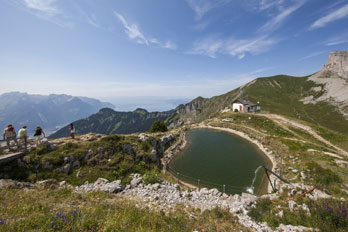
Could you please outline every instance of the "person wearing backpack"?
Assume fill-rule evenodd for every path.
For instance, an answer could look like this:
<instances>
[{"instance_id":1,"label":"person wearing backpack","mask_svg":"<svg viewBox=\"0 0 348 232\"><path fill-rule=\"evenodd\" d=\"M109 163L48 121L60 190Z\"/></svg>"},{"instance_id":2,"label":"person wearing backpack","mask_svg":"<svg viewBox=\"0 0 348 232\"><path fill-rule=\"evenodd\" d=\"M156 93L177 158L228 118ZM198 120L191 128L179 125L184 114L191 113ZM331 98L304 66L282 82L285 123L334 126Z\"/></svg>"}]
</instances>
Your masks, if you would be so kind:
<instances>
[{"instance_id":1,"label":"person wearing backpack","mask_svg":"<svg viewBox=\"0 0 348 232\"><path fill-rule=\"evenodd\" d=\"M11 149L11 140L13 140L16 144L18 147L18 142L16 137L16 133L14 128L10 123L7 128L5 128L3 135L3 139L6 140L8 148Z\"/></svg>"},{"instance_id":2,"label":"person wearing backpack","mask_svg":"<svg viewBox=\"0 0 348 232\"><path fill-rule=\"evenodd\" d=\"M35 132L34 136L36 140L36 145L37 147L40 143L41 145L41 134L42 136L42 133L45 138L45 134L44 132L40 126L37 126L36 130L34 130Z\"/></svg>"}]
</instances>

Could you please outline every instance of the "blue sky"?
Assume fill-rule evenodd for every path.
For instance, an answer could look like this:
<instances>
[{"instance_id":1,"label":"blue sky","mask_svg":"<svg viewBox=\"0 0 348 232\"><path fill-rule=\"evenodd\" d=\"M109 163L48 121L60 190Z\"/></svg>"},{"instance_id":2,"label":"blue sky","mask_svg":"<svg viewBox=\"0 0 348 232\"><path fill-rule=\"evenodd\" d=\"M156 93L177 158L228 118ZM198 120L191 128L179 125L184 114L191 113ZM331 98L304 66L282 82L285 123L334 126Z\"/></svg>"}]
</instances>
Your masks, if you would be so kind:
<instances>
[{"instance_id":1,"label":"blue sky","mask_svg":"<svg viewBox=\"0 0 348 232\"><path fill-rule=\"evenodd\" d=\"M58 93L94 97L118 104L132 98L144 101L154 98L177 103L174 99L191 99L198 96L209 97L222 94L250 81L256 77L283 74L301 76L310 74L320 70L331 50L348 50L348 1L304 0L137 0L0 0L0 67L1 79L0 92L19 91L41 94ZM156 102L150 109L164 110L172 106Z\"/></svg>"}]
</instances>

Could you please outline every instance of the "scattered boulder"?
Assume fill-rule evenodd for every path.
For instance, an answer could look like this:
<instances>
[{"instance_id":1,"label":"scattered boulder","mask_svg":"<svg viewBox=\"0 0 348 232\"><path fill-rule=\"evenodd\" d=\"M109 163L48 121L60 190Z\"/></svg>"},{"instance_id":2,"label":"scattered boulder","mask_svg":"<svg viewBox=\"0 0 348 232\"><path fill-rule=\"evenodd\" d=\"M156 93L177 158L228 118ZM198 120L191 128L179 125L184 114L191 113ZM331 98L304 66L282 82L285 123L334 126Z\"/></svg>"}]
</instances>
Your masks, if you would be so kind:
<instances>
[{"instance_id":1,"label":"scattered boulder","mask_svg":"<svg viewBox=\"0 0 348 232\"><path fill-rule=\"evenodd\" d=\"M48 179L46 180L40 181L36 183L36 186L40 188L57 189L59 185L59 182L55 179Z\"/></svg>"},{"instance_id":2,"label":"scattered boulder","mask_svg":"<svg viewBox=\"0 0 348 232\"><path fill-rule=\"evenodd\" d=\"M85 193L95 191L101 191L111 193L117 193L121 191L122 191L123 187L120 180L117 180L110 182L106 179L102 178L98 178L98 180L94 183L88 183L88 181L82 185L78 187L75 188L75 191L79 192L83 192Z\"/></svg>"},{"instance_id":3,"label":"scattered boulder","mask_svg":"<svg viewBox=\"0 0 348 232\"><path fill-rule=\"evenodd\" d=\"M80 168L80 162L77 160L73 162L72 167L73 169Z\"/></svg>"},{"instance_id":4,"label":"scattered boulder","mask_svg":"<svg viewBox=\"0 0 348 232\"><path fill-rule=\"evenodd\" d=\"M138 137L141 142L145 142L149 137L149 135L144 133L141 133L141 135L140 133Z\"/></svg>"},{"instance_id":5,"label":"scattered boulder","mask_svg":"<svg viewBox=\"0 0 348 232\"><path fill-rule=\"evenodd\" d=\"M141 178L140 174L131 174L130 176L132 179L130 183L131 186L134 187L138 186L141 182L142 184L142 176Z\"/></svg>"},{"instance_id":6,"label":"scattered boulder","mask_svg":"<svg viewBox=\"0 0 348 232\"><path fill-rule=\"evenodd\" d=\"M71 164L69 163L65 165L64 166L62 172L65 172L63 173L69 174L71 170Z\"/></svg>"}]
</instances>

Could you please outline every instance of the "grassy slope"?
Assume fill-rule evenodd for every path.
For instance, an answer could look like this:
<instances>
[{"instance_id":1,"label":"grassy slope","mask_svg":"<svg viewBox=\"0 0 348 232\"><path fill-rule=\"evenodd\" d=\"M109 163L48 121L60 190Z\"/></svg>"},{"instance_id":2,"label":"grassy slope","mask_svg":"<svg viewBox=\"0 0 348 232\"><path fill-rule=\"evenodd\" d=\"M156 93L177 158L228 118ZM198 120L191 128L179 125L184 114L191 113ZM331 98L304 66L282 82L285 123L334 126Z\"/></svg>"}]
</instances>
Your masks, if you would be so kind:
<instances>
[{"instance_id":1,"label":"grassy slope","mask_svg":"<svg viewBox=\"0 0 348 232\"><path fill-rule=\"evenodd\" d=\"M217 209L212 210L201 213L199 211L182 207L177 208L175 212L166 215L162 212L156 212L151 210L138 208L135 204L128 201L117 198L112 195L99 192L95 192L87 194L74 193L67 189L55 190L0 190L0 203L1 207L0 216L0 231L91 231L132 231L145 232L156 231L160 232L165 231L195 231L250 231L239 225L236 218L231 215L228 211Z\"/></svg>"},{"instance_id":2,"label":"grassy slope","mask_svg":"<svg viewBox=\"0 0 348 232\"><path fill-rule=\"evenodd\" d=\"M327 103L322 102L315 104L304 104L299 100L308 95L313 95L318 98L322 93L311 92L310 89L317 85L311 81L307 81L307 77L294 77L282 75L264 78L258 78L256 82L244 90L243 97L247 96L251 101L255 102L259 101L261 104L262 110L277 114L284 115L306 121L316 125L320 125L341 133L348 135L348 121L337 111L335 107Z\"/></svg>"}]
</instances>

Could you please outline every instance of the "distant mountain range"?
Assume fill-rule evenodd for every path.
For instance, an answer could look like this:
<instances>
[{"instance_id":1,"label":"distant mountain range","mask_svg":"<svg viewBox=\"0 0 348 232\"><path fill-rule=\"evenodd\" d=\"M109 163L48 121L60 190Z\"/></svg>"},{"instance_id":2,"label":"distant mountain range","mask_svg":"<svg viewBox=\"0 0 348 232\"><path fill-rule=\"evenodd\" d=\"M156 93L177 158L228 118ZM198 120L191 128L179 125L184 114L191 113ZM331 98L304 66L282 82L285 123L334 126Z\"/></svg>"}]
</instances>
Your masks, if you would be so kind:
<instances>
[{"instance_id":1,"label":"distant mountain range","mask_svg":"<svg viewBox=\"0 0 348 232\"><path fill-rule=\"evenodd\" d=\"M83 97L76 97L68 95L58 95L54 94L48 95L31 95L26 93L16 92L11 92L0 95L0 129L5 127L9 124L13 124L17 130L24 125L28 126L29 131L39 125L47 132L56 131L58 128L76 120L87 117L94 113L98 112L101 108L108 107L115 108L112 104L100 101L96 99Z\"/></svg>"}]
</instances>

